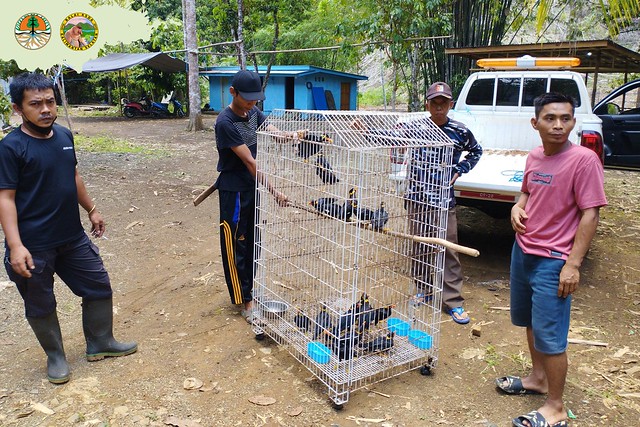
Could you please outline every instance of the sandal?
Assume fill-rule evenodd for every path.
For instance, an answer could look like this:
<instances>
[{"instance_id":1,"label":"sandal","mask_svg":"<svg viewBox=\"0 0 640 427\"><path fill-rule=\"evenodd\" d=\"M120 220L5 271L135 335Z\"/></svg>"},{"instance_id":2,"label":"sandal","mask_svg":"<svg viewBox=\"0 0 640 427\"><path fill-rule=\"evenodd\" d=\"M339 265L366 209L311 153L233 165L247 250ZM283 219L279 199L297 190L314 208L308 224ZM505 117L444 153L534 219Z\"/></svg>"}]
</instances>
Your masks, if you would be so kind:
<instances>
[{"instance_id":1,"label":"sandal","mask_svg":"<svg viewBox=\"0 0 640 427\"><path fill-rule=\"evenodd\" d=\"M252 309L243 309L240 311L240 315L244 318L247 323L252 324L253 322L253 314Z\"/></svg>"},{"instance_id":2,"label":"sandal","mask_svg":"<svg viewBox=\"0 0 640 427\"><path fill-rule=\"evenodd\" d=\"M515 395L538 394L543 394L537 391L528 389L523 386L522 382L520 377L516 376L503 376L505 377L496 378L495 383L497 388L503 392L507 394Z\"/></svg>"},{"instance_id":3,"label":"sandal","mask_svg":"<svg viewBox=\"0 0 640 427\"><path fill-rule=\"evenodd\" d=\"M465 312L464 308L462 307L454 307L456 308L451 308L446 310L447 314L451 315L453 321L459 324L466 324L470 322L470 317L462 317Z\"/></svg>"},{"instance_id":4,"label":"sandal","mask_svg":"<svg viewBox=\"0 0 640 427\"><path fill-rule=\"evenodd\" d=\"M537 411L534 410L526 414L513 419L512 422L513 426L519 427L568 427L568 423L567 420L563 420L556 423L552 425L548 423L544 416ZM528 426L523 423L524 421L528 422L529 426Z\"/></svg>"}]
</instances>

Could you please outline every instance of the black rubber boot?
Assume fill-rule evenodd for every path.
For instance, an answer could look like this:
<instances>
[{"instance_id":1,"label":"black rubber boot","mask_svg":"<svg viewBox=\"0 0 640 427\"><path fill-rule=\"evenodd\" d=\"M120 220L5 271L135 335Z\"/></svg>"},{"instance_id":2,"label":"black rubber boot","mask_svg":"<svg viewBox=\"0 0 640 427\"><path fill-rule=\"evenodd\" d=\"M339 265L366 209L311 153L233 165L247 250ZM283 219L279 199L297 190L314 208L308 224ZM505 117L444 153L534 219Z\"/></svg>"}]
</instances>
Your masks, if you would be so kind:
<instances>
[{"instance_id":1,"label":"black rubber boot","mask_svg":"<svg viewBox=\"0 0 640 427\"><path fill-rule=\"evenodd\" d=\"M113 322L112 299L91 300L83 299L82 309L83 328L87 345L86 356L88 361L96 361L104 359L106 357L116 357L129 355L137 351L137 342L132 342L122 343L115 340L113 336Z\"/></svg>"},{"instance_id":2,"label":"black rubber boot","mask_svg":"<svg viewBox=\"0 0 640 427\"><path fill-rule=\"evenodd\" d=\"M70 373L69 366L66 360L61 332L56 311L46 317L42 318L27 317L28 321L47 357L47 377L50 382L54 384L62 384L68 382L70 378Z\"/></svg>"}]
</instances>

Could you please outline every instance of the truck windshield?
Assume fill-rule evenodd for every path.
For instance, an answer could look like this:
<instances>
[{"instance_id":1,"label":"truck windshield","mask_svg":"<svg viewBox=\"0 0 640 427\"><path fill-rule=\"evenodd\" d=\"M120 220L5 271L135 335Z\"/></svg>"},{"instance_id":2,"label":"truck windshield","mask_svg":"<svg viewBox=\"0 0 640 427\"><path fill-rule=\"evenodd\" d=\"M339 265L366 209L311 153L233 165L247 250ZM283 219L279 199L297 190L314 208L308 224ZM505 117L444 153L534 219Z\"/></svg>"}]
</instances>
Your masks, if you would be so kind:
<instances>
[{"instance_id":1,"label":"truck windshield","mask_svg":"<svg viewBox=\"0 0 640 427\"><path fill-rule=\"evenodd\" d=\"M466 105L503 106L515 106L532 107L534 99L547 91L547 85L550 92L558 92L572 96L576 101L576 107L580 107L581 99L577 83L571 79L541 77L537 78L529 77L522 78L516 77L496 77L498 78L478 79L473 82L467 95ZM521 84L522 86L522 100L519 99ZM495 91L495 104L493 102Z\"/></svg>"}]
</instances>

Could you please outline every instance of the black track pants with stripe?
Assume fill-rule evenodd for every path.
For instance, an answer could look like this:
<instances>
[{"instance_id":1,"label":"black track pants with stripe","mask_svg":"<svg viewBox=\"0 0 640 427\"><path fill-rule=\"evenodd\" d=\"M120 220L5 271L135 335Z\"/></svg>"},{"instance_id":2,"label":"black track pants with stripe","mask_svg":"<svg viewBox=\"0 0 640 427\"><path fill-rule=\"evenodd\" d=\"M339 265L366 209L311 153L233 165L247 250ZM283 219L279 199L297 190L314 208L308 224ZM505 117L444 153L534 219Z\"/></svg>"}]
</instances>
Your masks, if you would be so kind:
<instances>
[{"instance_id":1,"label":"black track pants with stripe","mask_svg":"<svg viewBox=\"0 0 640 427\"><path fill-rule=\"evenodd\" d=\"M232 303L237 304L252 301L254 252L255 208L255 194L254 190L238 192L220 190L219 195L220 219L220 237L222 261L226 281Z\"/></svg>"}]
</instances>

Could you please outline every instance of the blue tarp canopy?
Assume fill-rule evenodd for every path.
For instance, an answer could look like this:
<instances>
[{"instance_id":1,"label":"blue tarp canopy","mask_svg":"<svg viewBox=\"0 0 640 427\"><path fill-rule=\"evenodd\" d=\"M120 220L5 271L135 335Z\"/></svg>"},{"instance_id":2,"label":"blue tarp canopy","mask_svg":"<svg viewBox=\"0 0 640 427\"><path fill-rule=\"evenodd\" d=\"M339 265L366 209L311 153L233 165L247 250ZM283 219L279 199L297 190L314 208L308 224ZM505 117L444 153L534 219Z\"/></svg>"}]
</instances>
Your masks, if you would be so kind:
<instances>
[{"instance_id":1,"label":"blue tarp canopy","mask_svg":"<svg viewBox=\"0 0 640 427\"><path fill-rule=\"evenodd\" d=\"M162 71L172 73L186 71L187 65L184 61L172 57L162 52L153 52L151 53L113 53L86 62L82 68L82 72L99 72L116 71L132 67L136 65L142 65Z\"/></svg>"}]
</instances>

